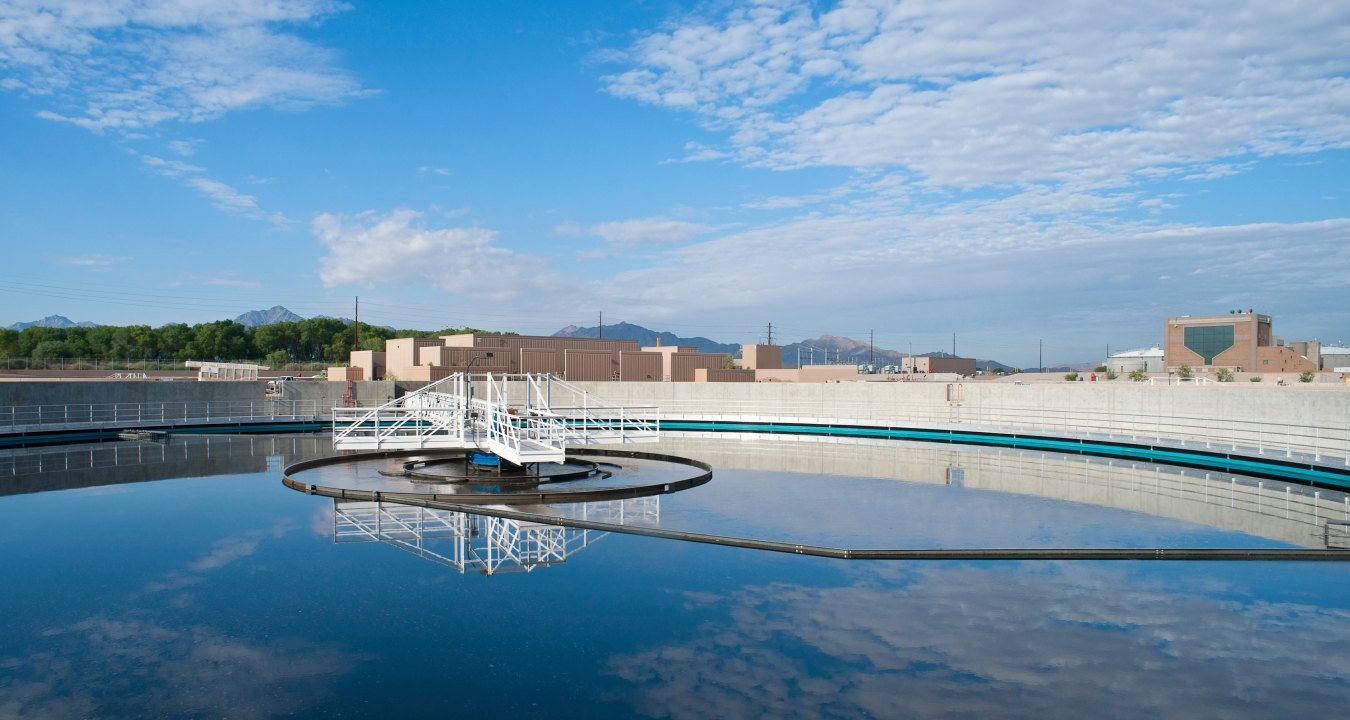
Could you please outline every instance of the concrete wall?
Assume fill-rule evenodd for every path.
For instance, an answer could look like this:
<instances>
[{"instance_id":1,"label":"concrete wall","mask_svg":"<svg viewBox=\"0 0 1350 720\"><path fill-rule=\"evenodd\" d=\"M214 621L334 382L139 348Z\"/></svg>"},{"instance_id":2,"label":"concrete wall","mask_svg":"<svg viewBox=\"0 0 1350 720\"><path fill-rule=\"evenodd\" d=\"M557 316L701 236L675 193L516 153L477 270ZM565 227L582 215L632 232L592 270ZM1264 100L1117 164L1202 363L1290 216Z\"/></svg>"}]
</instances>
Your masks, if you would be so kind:
<instances>
[{"instance_id":1,"label":"concrete wall","mask_svg":"<svg viewBox=\"0 0 1350 720\"><path fill-rule=\"evenodd\" d=\"M266 396L267 382L177 382L117 381L83 382L0 382L0 407L12 406L135 403L229 402L275 399L322 402L331 405L340 405L346 392L346 383L304 380L283 383L281 396ZM358 405L374 405L393 399L394 385L391 381L352 382L353 398Z\"/></svg>"},{"instance_id":2,"label":"concrete wall","mask_svg":"<svg viewBox=\"0 0 1350 720\"><path fill-rule=\"evenodd\" d=\"M845 421L878 422L903 426L953 426L965 428L1020 428L1073 436L1088 433L1114 436L1119 439L1173 438L1258 449L1292 447L1296 452L1350 456L1350 386L1231 383L1203 385L1155 386L1136 383L1056 383L1050 384L898 382L894 383L579 383L599 400L614 405L657 405L663 417L773 419L789 418L825 422ZM955 386L959 400L948 401L949 386Z\"/></svg>"}]
</instances>

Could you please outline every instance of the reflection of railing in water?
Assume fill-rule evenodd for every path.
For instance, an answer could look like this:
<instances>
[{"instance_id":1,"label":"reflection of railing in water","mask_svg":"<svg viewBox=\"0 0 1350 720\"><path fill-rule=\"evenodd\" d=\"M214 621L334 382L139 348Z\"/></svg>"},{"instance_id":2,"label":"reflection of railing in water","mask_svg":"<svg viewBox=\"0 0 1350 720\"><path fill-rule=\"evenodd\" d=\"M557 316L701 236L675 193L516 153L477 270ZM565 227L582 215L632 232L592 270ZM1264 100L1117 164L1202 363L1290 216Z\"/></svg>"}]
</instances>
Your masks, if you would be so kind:
<instances>
[{"instance_id":1,"label":"reflection of railing in water","mask_svg":"<svg viewBox=\"0 0 1350 720\"><path fill-rule=\"evenodd\" d=\"M819 472L951 485L1036 496L1128 510L1240 532L1307 547L1323 547L1327 520L1350 520L1350 493L1234 474L1131 461L1030 450L931 445L880 439L797 436L765 436L752 433L666 433L658 447L661 451L696 455L718 467L790 471L804 463ZM903 462L897 462L897 450L903 446Z\"/></svg>"},{"instance_id":2,"label":"reflection of railing in water","mask_svg":"<svg viewBox=\"0 0 1350 720\"><path fill-rule=\"evenodd\" d=\"M334 543L383 542L423 558L463 572L473 569L487 575L512 571L530 571L538 567L564 562L570 556L609 534L604 532L386 502L349 501L334 499L332 535ZM659 497L641 498L555 506L549 510L561 516L618 524L631 523L654 525L659 521Z\"/></svg>"},{"instance_id":3,"label":"reflection of railing in water","mask_svg":"<svg viewBox=\"0 0 1350 720\"><path fill-rule=\"evenodd\" d=\"M326 437L289 435L273 436L175 436L169 443L121 441L0 449L0 478L7 480L0 487L0 496L136 482L195 477L279 469L295 459L318 457L333 453Z\"/></svg>"}]
</instances>

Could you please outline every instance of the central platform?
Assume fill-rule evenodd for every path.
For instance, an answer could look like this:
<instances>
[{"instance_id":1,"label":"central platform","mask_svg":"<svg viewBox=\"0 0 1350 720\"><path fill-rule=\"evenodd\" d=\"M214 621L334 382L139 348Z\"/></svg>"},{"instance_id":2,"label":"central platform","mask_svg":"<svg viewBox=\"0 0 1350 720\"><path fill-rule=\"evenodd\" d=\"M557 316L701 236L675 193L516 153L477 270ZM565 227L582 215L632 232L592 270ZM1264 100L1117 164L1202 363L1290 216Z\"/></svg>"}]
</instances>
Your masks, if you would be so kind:
<instances>
[{"instance_id":1,"label":"central platform","mask_svg":"<svg viewBox=\"0 0 1350 720\"><path fill-rule=\"evenodd\" d=\"M589 393L550 375L529 374L457 373L375 408L333 408L333 447L344 450L383 450L460 449L490 452L515 465L564 462L568 446L654 442L659 440L659 408L652 406L614 406L599 401Z\"/></svg>"}]
</instances>

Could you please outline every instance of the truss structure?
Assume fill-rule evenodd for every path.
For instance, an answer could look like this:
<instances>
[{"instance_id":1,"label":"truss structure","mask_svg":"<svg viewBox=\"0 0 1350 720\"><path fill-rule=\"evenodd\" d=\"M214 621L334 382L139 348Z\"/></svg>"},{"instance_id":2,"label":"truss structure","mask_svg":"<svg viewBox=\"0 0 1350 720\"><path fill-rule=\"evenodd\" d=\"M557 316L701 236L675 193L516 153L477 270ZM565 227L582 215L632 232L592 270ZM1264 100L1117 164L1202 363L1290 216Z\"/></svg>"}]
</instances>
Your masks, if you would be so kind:
<instances>
[{"instance_id":1,"label":"truss structure","mask_svg":"<svg viewBox=\"0 0 1350 720\"><path fill-rule=\"evenodd\" d=\"M355 450L477 449L492 452L513 463L561 462L569 445L652 442L659 439L659 408L652 406L612 406L597 401L589 393L550 375L532 374L457 373L381 406L370 408L333 408L333 442L336 449Z\"/></svg>"},{"instance_id":2,"label":"truss structure","mask_svg":"<svg viewBox=\"0 0 1350 720\"><path fill-rule=\"evenodd\" d=\"M332 532L334 544L381 542L461 572L473 570L489 575L505 572L525 572L565 561L572 554L588 547L609 533L412 506L389 502L360 502L335 499ZM559 506L569 516L616 523L631 522L655 525L659 520L659 497L651 497Z\"/></svg>"}]
</instances>

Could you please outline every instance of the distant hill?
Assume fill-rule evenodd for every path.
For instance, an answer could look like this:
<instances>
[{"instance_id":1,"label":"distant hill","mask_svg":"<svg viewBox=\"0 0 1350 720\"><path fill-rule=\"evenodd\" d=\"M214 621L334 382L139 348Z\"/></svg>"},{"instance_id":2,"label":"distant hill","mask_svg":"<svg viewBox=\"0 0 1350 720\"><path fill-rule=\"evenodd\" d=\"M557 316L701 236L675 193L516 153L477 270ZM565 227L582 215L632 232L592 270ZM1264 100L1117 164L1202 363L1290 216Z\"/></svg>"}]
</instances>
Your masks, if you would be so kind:
<instances>
[{"instance_id":1,"label":"distant hill","mask_svg":"<svg viewBox=\"0 0 1350 720\"><path fill-rule=\"evenodd\" d=\"M605 339L614 339L637 340L641 346L655 346L659 338L661 346L690 346L698 348L701 352L739 355L741 345L718 343L705 337L681 337L669 332L659 332L637 325L625 322L621 322L613 325L604 325L603 332ZM570 325L552 334L556 337L600 338L600 327L581 327Z\"/></svg>"},{"instance_id":2,"label":"distant hill","mask_svg":"<svg viewBox=\"0 0 1350 720\"><path fill-rule=\"evenodd\" d=\"M30 327L64 328L81 327L98 327L98 324L90 322L75 322L61 315L50 315L39 320L30 322L21 322L10 325L7 329L11 330L20 331Z\"/></svg>"},{"instance_id":3,"label":"distant hill","mask_svg":"<svg viewBox=\"0 0 1350 720\"><path fill-rule=\"evenodd\" d=\"M304 318L279 305L266 310L255 310L239 315L233 321L247 327L254 327L282 322L298 322L304 320Z\"/></svg>"},{"instance_id":4,"label":"distant hill","mask_svg":"<svg viewBox=\"0 0 1350 720\"><path fill-rule=\"evenodd\" d=\"M869 350L868 342L826 334L817 338L783 346L782 356L785 366L796 366L800 357L801 364L822 363L829 362L858 363L868 363L870 354L872 364L879 367L889 365L901 365L907 353L884 348L874 347ZM987 371L999 369L1007 373L1014 368L993 360L976 359L976 368ZM940 351L915 353L915 357L949 358L954 356L950 353Z\"/></svg>"}]
</instances>

